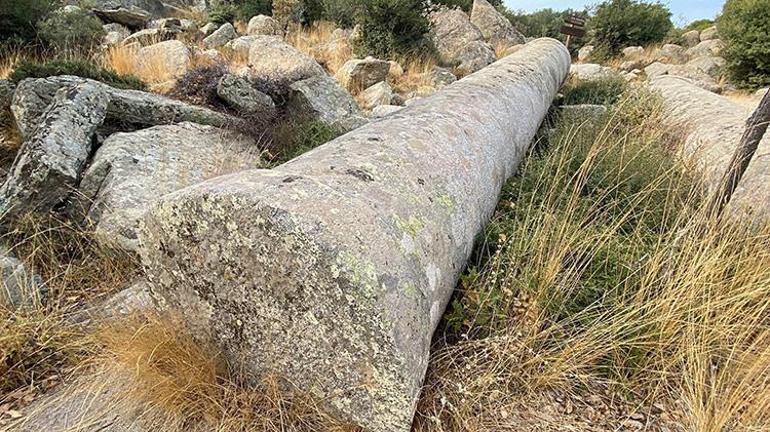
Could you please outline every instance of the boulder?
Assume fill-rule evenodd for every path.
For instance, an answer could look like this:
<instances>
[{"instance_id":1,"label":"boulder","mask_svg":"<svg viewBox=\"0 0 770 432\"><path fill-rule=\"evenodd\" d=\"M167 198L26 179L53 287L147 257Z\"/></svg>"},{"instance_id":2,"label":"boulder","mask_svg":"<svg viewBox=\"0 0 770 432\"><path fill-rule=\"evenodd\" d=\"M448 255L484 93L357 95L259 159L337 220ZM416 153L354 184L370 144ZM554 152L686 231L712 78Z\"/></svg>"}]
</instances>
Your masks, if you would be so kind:
<instances>
[{"instance_id":1,"label":"boulder","mask_svg":"<svg viewBox=\"0 0 770 432\"><path fill-rule=\"evenodd\" d=\"M324 69L311 57L293 47L277 37L260 35L254 37L249 53L248 72L252 80L266 81L278 88L288 87L291 83L317 76L326 76Z\"/></svg>"},{"instance_id":2,"label":"boulder","mask_svg":"<svg viewBox=\"0 0 770 432\"><path fill-rule=\"evenodd\" d=\"M11 111L10 111L13 98L13 94L15 90L15 86L8 80L0 79L0 127L10 124L12 121Z\"/></svg>"},{"instance_id":3,"label":"boulder","mask_svg":"<svg viewBox=\"0 0 770 432\"><path fill-rule=\"evenodd\" d=\"M229 23L225 23L203 40L203 46L208 49L217 48L224 46L228 42L238 37L238 35L233 25Z\"/></svg>"},{"instance_id":4,"label":"boulder","mask_svg":"<svg viewBox=\"0 0 770 432\"><path fill-rule=\"evenodd\" d=\"M231 40L224 45L225 50L230 52L234 54L239 57L248 58L249 52L254 42L259 40L259 36L242 36Z\"/></svg>"},{"instance_id":5,"label":"boulder","mask_svg":"<svg viewBox=\"0 0 770 432\"><path fill-rule=\"evenodd\" d=\"M343 130L352 130L366 122L361 109L349 93L334 79L324 74L315 76L292 84L287 105L288 111L299 118L310 120L318 120L337 127Z\"/></svg>"},{"instance_id":6,"label":"boulder","mask_svg":"<svg viewBox=\"0 0 770 432\"><path fill-rule=\"evenodd\" d=\"M722 85L715 81L712 77L698 69L687 65L674 65L657 62L645 68L645 73L649 80L666 75L671 75L686 78L699 87L715 93L721 93L724 89Z\"/></svg>"},{"instance_id":7,"label":"boulder","mask_svg":"<svg viewBox=\"0 0 770 432\"><path fill-rule=\"evenodd\" d=\"M189 123L181 123L174 125L164 125L127 133L117 133L109 136L95 154L92 162L84 174L78 190L83 199L90 203L86 218L93 225L95 238L104 246L137 253L139 248L137 233L139 222L149 208L164 195L211 178L243 170L261 167L260 151L254 139L213 127Z\"/></svg>"},{"instance_id":8,"label":"boulder","mask_svg":"<svg viewBox=\"0 0 770 432\"><path fill-rule=\"evenodd\" d=\"M698 70L712 77L717 77L721 75L722 70L726 63L725 59L721 57L713 57L710 56L706 57L699 57L689 61L686 65L691 68Z\"/></svg>"},{"instance_id":9,"label":"boulder","mask_svg":"<svg viewBox=\"0 0 770 432\"><path fill-rule=\"evenodd\" d=\"M151 13L143 9L135 7L129 8L107 9L94 9L93 11L96 16L106 23L115 23L123 25L131 29L136 30L145 28L152 17Z\"/></svg>"},{"instance_id":10,"label":"boulder","mask_svg":"<svg viewBox=\"0 0 770 432\"><path fill-rule=\"evenodd\" d=\"M274 102L269 96L255 89L252 85L246 78L230 74L226 74L221 77L218 83L216 91L219 98L223 100L227 105L236 111L243 114L254 115L258 114L267 119L275 117L276 109Z\"/></svg>"},{"instance_id":11,"label":"boulder","mask_svg":"<svg viewBox=\"0 0 770 432\"><path fill-rule=\"evenodd\" d=\"M508 46L523 44L525 43L525 38L514 26L509 19L499 13L497 9L486 0L474 0L470 19L471 23L479 29L485 40L495 46L501 45Z\"/></svg>"},{"instance_id":12,"label":"boulder","mask_svg":"<svg viewBox=\"0 0 770 432\"><path fill-rule=\"evenodd\" d=\"M622 51L624 58L629 59L634 59L639 57L643 55L644 53L644 48L640 46L632 46L630 47L624 48Z\"/></svg>"},{"instance_id":13,"label":"boulder","mask_svg":"<svg viewBox=\"0 0 770 432\"><path fill-rule=\"evenodd\" d=\"M573 64L570 68L570 74L574 75L577 78L583 80L589 80L600 79L608 77L614 73L612 69L598 64L585 63L583 64Z\"/></svg>"},{"instance_id":14,"label":"boulder","mask_svg":"<svg viewBox=\"0 0 770 432\"><path fill-rule=\"evenodd\" d=\"M394 78L398 78L402 76L405 73L403 68L398 62L394 61L389 61L390 66L388 72L388 77Z\"/></svg>"},{"instance_id":15,"label":"boulder","mask_svg":"<svg viewBox=\"0 0 770 432\"><path fill-rule=\"evenodd\" d=\"M685 48L679 45L673 44L665 44L656 52L657 61L665 62L670 63L680 63L686 60Z\"/></svg>"},{"instance_id":16,"label":"boulder","mask_svg":"<svg viewBox=\"0 0 770 432\"><path fill-rule=\"evenodd\" d=\"M192 65L192 54L184 42L177 40L168 40L144 47L139 50L138 60L140 68L151 73L155 71L156 74L161 71L165 73L170 72L170 78L177 79L185 75Z\"/></svg>"},{"instance_id":17,"label":"boulder","mask_svg":"<svg viewBox=\"0 0 770 432\"><path fill-rule=\"evenodd\" d=\"M696 30L693 30L686 32L682 35L682 39L684 42L686 48L690 48L696 46L700 41L700 32Z\"/></svg>"},{"instance_id":18,"label":"boulder","mask_svg":"<svg viewBox=\"0 0 770 432\"><path fill-rule=\"evenodd\" d=\"M424 78L424 82L437 90L442 88L457 81L457 77L449 70L445 68L434 66L430 72L428 72Z\"/></svg>"},{"instance_id":19,"label":"boulder","mask_svg":"<svg viewBox=\"0 0 770 432\"><path fill-rule=\"evenodd\" d=\"M4 184L0 188L0 214L4 215L3 222L13 221L27 214L47 215L65 203L77 184L80 174L92 151L96 129L103 123L107 113L109 95L102 87L88 83L62 87L56 91L52 102L44 112L39 122L35 122L28 131L29 137L23 145Z\"/></svg>"},{"instance_id":20,"label":"boulder","mask_svg":"<svg viewBox=\"0 0 770 432\"><path fill-rule=\"evenodd\" d=\"M454 68L460 76L464 76L469 75L480 70L496 61L496 55L487 42L477 41L468 44L456 53L457 64Z\"/></svg>"},{"instance_id":21,"label":"boulder","mask_svg":"<svg viewBox=\"0 0 770 432\"><path fill-rule=\"evenodd\" d=\"M391 66L388 61L381 60L370 57L364 59L355 59L347 61L337 72L336 77L342 86L352 93L357 93L379 82L384 81L387 77Z\"/></svg>"},{"instance_id":22,"label":"boulder","mask_svg":"<svg viewBox=\"0 0 770 432\"><path fill-rule=\"evenodd\" d=\"M561 42L545 38L405 110L361 127L271 170L254 170L219 177L167 195L143 218L141 257L153 292L181 316L196 338L214 344L226 361L258 380L265 373L281 377L300 391L312 393L340 418L371 432L409 432L428 365L433 332L439 324L478 237L494 211L502 186L517 170L567 73L571 57Z\"/></svg>"},{"instance_id":23,"label":"boulder","mask_svg":"<svg viewBox=\"0 0 770 432\"><path fill-rule=\"evenodd\" d=\"M405 108L403 106L393 105L378 105L373 108L371 112L371 118L381 118L400 111Z\"/></svg>"},{"instance_id":24,"label":"boulder","mask_svg":"<svg viewBox=\"0 0 770 432\"><path fill-rule=\"evenodd\" d=\"M691 59L701 57L716 56L720 56L722 50L724 49L725 45L721 40L717 39L712 39L701 42L694 47L687 50L686 55Z\"/></svg>"},{"instance_id":25,"label":"boulder","mask_svg":"<svg viewBox=\"0 0 770 432\"><path fill-rule=\"evenodd\" d=\"M629 72L636 69L642 69L648 64L642 59L636 59L630 60L625 61L619 66L619 70Z\"/></svg>"},{"instance_id":26,"label":"boulder","mask_svg":"<svg viewBox=\"0 0 770 432\"><path fill-rule=\"evenodd\" d=\"M131 35L131 31L126 27L120 24L114 23L103 25L103 29L105 33L103 41L103 45L107 47L120 44L127 38Z\"/></svg>"},{"instance_id":27,"label":"boulder","mask_svg":"<svg viewBox=\"0 0 770 432\"><path fill-rule=\"evenodd\" d=\"M371 110L375 107L381 105L390 105L393 98L393 90L387 82L382 81L364 90L359 96L362 108L367 110Z\"/></svg>"},{"instance_id":28,"label":"boulder","mask_svg":"<svg viewBox=\"0 0 770 432\"><path fill-rule=\"evenodd\" d=\"M770 88L763 88L758 90L754 93L754 97L758 99L760 99L764 97L769 91L770 93Z\"/></svg>"},{"instance_id":29,"label":"boulder","mask_svg":"<svg viewBox=\"0 0 770 432\"><path fill-rule=\"evenodd\" d=\"M123 8L135 8L144 10L153 16L162 16L167 11L161 0L91 0L87 3L96 10L113 10Z\"/></svg>"},{"instance_id":30,"label":"boulder","mask_svg":"<svg viewBox=\"0 0 770 432\"><path fill-rule=\"evenodd\" d=\"M134 33L122 41L122 45L126 45L137 44L141 46L151 45L163 41L172 40L176 38L177 32L164 29L145 29Z\"/></svg>"},{"instance_id":31,"label":"boulder","mask_svg":"<svg viewBox=\"0 0 770 432\"><path fill-rule=\"evenodd\" d=\"M443 63L459 66L465 74L474 72L494 62L496 58L494 51L490 45L484 41L484 37L480 30L472 24L468 15L459 9L442 8L431 13L429 17L432 25L430 35L433 42Z\"/></svg>"},{"instance_id":32,"label":"boulder","mask_svg":"<svg viewBox=\"0 0 770 432\"><path fill-rule=\"evenodd\" d=\"M515 45L512 45L506 48L501 57L505 57L513 54L517 52L522 49L525 45L526 44L519 44Z\"/></svg>"},{"instance_id":33,"label":"boulder","mask_svg":"<svg viewBox=\"0 0 770 432\"><path fill-rule=\"evenodd\" d=\"M278 21L271 17L263 15L259 15L250 19L247 28L247 35L262 35L283 36L284 30Z\"/></svg>"},{"instance_id":34,"label":"boulder","mask_svg":"<svg viewBox=\"0 0 770 432\"><path fill-rule=\"evenodd\" d=\"M716 26L713 26L701 31L700 36L700 42L707 41L718 39L719 35L718 34L718 30Z\"/></svg>"},{"instance_id":35,"label":"boulder","mask_svg":"<svg viewBox=\"0 0 770 432\"><path fill-rule=\"evenodd\" d=\"M109 95L109 103L107 109L106 121L112 129L128 131L151 126L188 121L220 127L232 127L239 124L239 119L203 107L192 105L156 94L133 90L123 90L114 88L100 82L72 76L57 76L37 79L32 78L23 80L16 88L11 108L19 130L25 138L31 136L35 128L42 120L43 115L59 89L73 85L90 84L103 90Z\"/></svg>"},{"instance_id":36,"label":"boulder","mask_svg":"<svg viewBox=\"0 0 770 432\"><path fill-rule=\"evenodd\" d=\"M47 289L41 277L27 270L26 266L22 262L12 255L8 249L0 245L0 309L6 309L15 310L38 305L44 302Z\"/></svg>"},{"instance_id":37,"label":"boulder","mask_svg":"<svg viewBox=\"0 0 770 432\"><path fill-rule=\"evenodd\" d=\"M580 62L584 62L588 60L591 56L595 50L595 46L591 45L587 45L579 49L578 54L578 59Z\"/></svg>"},{"instance_id":38,"label":"boulder","mask_svg":"<svg viewBox=\"0 0 770 432\"><path fill-rule=\"evenodd\" d=\"M200 28L199 30L204 36L208 36L218 29L219 27L217 24L209 22Z\"/></svg>"}]
</instances>

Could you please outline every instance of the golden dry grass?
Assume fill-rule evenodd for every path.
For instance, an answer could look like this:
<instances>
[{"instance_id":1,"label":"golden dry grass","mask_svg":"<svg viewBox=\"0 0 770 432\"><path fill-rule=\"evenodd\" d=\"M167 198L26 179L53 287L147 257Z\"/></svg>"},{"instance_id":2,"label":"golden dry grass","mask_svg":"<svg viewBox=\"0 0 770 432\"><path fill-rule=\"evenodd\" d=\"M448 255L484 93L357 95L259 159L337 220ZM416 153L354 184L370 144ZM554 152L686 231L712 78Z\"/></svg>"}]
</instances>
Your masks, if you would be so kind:
<instances>
[{"instance_id":1,"label":"golden dry grass","mask_svg":"<svg viewBox=\"0 0 770 432\"><path fill-rule=\"evenodd\" d=\"M332 34L336 28L335 23L320 21L314 23L308 27L298 27L292 28L286 37L286 41L299 50L313 57L333 75L337 72L342 65L353 57L353 53L351 47L346 38L337 39L333 39Z\"/></svg>"}]
</instances>

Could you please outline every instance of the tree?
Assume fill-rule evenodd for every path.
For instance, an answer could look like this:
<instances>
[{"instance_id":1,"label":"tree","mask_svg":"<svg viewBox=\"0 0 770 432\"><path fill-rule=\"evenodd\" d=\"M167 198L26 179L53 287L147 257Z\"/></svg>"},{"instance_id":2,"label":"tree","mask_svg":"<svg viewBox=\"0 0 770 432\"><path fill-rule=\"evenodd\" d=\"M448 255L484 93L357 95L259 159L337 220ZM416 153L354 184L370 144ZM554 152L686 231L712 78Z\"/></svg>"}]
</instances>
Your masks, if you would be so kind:
<instances>
[{"instance_id":1,"label":"tree","mask_svg":"<svg viewBox=\"0 0 770 432\"><path fill-rule=\"evenodd\" d=\"M649 3L642 0L607 0L597 6L594 17L589 20L589 29L596 45L608 55L616 55L624 48L629 46L646 45L663 41L674 27L671 18L671 13L667 7L659 2Z\"/></svg>"},{"instance_id":2,"label":"tree","mask_svg":"<svg viewBox=\"0 0 770 432\"><path fill-rule=\"evenodd\" d=\"M728 0L724 6L722 15L718 22L719 33L726 45L723 54L727 62L726 66L731 80L739 86L754 88L770 85L770 0Z\"/></svg>"}]
</instances>

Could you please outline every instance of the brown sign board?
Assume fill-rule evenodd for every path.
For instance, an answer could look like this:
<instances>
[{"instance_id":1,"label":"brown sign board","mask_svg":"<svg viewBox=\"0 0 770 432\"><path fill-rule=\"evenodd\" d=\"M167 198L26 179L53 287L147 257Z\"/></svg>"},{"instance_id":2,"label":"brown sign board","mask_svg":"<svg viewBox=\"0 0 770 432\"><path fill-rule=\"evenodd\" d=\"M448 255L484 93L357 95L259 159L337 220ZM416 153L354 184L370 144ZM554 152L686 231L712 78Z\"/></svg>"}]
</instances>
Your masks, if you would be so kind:
<instances>
[{"instance_id":1,"label":"brown sign board","mask_svg":"<svg viewBox=\"0 0 770 432\"><path fill-rule=\"evenodd\" d=\"M561 26L561 33L570 36L580 38L584 37L586 33L585 29L581 27L576 27L567 25Z\"/></svg>"},{"instance_id":2,"label":"brown sign board","mask_svg":"<svg viewBox=\"0 0 770 432\"><path fill-rule=\"evenodd\" d=\"M571 15L566 18L565 19L565 23L576 27L584 27L586 23L586 19L580 16L576 15Z\"/></svg>"}]
</instances>

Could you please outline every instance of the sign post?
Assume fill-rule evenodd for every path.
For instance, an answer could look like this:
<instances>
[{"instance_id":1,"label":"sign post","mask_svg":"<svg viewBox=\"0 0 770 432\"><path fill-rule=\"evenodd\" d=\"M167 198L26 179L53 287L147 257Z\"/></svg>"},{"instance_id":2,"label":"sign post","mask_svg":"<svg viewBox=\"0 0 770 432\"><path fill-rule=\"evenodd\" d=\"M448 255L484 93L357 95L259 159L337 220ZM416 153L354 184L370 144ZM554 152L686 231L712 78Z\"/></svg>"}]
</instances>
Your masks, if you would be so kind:
<instances>
[{"instance_id":1,"label":"sign post","mask_svg":"<svg viewBox=\"0 0 770 432\"><path fill-rule=\"evenodd\" d=\"M580 38L584 37L586 33L585 29L586 19L582 16L573 14L566 17L564 25L561 28L560 32L566 36L566 47L569 48L571 41L573 37Z\"/></svg>"}]
</instances>

